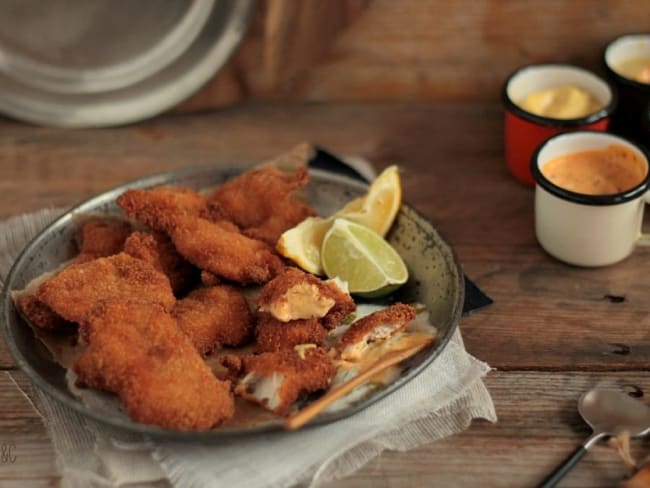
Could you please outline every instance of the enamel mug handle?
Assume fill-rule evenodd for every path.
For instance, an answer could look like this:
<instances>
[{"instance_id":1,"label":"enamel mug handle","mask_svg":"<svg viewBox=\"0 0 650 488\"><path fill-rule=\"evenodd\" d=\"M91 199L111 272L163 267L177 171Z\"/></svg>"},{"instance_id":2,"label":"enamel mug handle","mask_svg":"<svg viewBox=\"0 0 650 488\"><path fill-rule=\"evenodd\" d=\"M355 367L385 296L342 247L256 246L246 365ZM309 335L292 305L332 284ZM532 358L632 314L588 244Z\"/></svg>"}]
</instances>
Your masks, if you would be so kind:
<instances>
[{"instance_id":1,"label":"enamel mug handle","mask_svg":"<svg viewBox=\"0 0 650 488\"><path fill-rule=\"evenodd\" d=\"M637 245L644 246L650 246L650 234L644 233L640 233L640 234L637 241ZM650 204L650 190L645 193L644 197L643 198L646 204Z\"/></svg>"}]
</instances>

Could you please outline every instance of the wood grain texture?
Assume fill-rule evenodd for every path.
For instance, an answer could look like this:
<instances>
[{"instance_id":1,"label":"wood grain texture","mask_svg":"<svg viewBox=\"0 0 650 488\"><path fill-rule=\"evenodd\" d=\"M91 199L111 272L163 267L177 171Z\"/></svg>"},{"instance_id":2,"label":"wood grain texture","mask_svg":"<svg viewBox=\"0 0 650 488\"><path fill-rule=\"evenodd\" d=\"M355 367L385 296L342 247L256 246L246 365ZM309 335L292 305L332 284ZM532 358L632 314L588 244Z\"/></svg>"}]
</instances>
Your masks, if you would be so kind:
<instances>
[{"instance_id":1,"label":"wood grain texture","mask_svg":"<svg viewBox=\"0 0 650 488\"><path fill-rule=\"evenodd\" d=\"M428 486L434 487L459 486L510 487L517 486L535 486L580 443L589 435L590 431L580 418L576 408L577 400L582 393L596 385L606 388L623 389L631 381L647 392L650 378L646 373L597 375L588 373L552 374L529 372L506 373L496 372L489 375L486 383L493 396L499 420L497 424L476 421L470 429L460 434L406 453L386 453L359 472L337 485L342 487L367 486L389 487ZM594 447L563 482L562 487L615 487L628 476L625 467L609 445L604 442ZM647 442L636 440L633 444L634 456L641 460L650 453Z\"/></svg>"},{"instance_id":2,"label":"wood grain texture","mask_svg":"<svg viewBox=\"0 0 650 488\"><path fill-rule=\"evenodd\" d=\"M631 374L617 373L600 374L576 372L571 373L503 372L496 371L487 376L487 385L493 396L499 419L497 424L476 420L470 429L460 434L404 453L386 452L353 475L330 485L345 488L405 488L413 486L441 487L456 486L478 486L493 487L534 486L579 443L589 435L589 428L581 420L576 410L577 398L586 390L596 385L629 391L631 384L639 387L647 397L650 392L650 374L636 372ZM52 447L41 423L35 423L25 432L24 417L35 417L22 395L4 375L0 375L0 399L13 405L24 404L23 413L17 418L5 420L0 426L0 443L15 445L15 463L0 464L0 486L19 486L20 481L36 486L47 486L58 479ZM626 468L609 445L604 441L593 449L564 482L564 487L614 487L627 476ZM639 461L650 454L647 442L634 441L632 453ZM21 385L28 380L20 373L14 373Z\"/></svg>"},{"instance_id":3,"label":"wood grain texture","mask_svg":"<svg viewBox=\"0 0 650 488\"><path fill-rule=\"evenodd\" d=\"M267 0L258 3L252 24L240 48L218 77L181 109L188 110L211 108L249 98L325 101L489 100L498 96L503 82L510 73L522 65L546 62L561 62L579 65L603 74L602 52L607 43L623 33L648 31L649 3L627 0L530 0L505 2L501 0L459 0L449 1L425 0L350 0L306 1Z\"/></svg>"}]
</instances>

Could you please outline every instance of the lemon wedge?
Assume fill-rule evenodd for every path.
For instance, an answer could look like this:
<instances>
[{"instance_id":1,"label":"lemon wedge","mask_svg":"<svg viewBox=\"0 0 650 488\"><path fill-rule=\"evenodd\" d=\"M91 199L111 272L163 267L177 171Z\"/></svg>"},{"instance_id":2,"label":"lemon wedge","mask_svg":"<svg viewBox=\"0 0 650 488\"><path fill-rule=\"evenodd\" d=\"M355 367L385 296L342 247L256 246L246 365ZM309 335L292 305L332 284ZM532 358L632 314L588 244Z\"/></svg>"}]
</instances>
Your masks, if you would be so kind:
<instances>
[{"instance_id":1,"label":"lemon wedge","mask_svg":"<svg viewBox=\"0 0 650 488\"><path fill-rule=\"evenodd\" d=\"M333 219L329 218L313 217L308 217L296 226L283 233L276 244L276 248L279 253L295 262L302 269L316 275L323 275L324 271L321 262L321 248L324 237L331 225Z\"/></svg>"},{"instance_id":2,"label":"lemon wedge","mask_svg":"<svg viewBox=\"0 0 650 488\"><path fill-rule=\"evenodd\" d=\"M351 201L333 215L336 217L341 217L368 227L383 236L388 232L401 206L401 183L397 166L393 165L387 168L371 183L366 194ZM304 270L322 276L325 272L321 262L321 249L324 237L332 224L334 218L309 217L296 226L283 233L276 244L276 249L281 255L290 259Z\"/></svg>"},{"instance_id":3,"label":"lemon wedge","mask_svg":"<svg viewBox=\"0 0 650 488\"><path fill-rule=\"evenodd\" d=\"M400 177L397 166L393 165L386 168L371 184L366 195L351 201L335 214L335 217L342 217L370 228L382 236L386 235L392 224L401 206L402 193Z\"/></svg>"},{"instance_id":4,"label":"lemon wedge","mask_svg":"<svg viewBox=\"0 0 650 488\"><path fill-rule=\"evenodd\" d=\"M406 282L408 278L408 270L403 260L391 245L380 235L366 226L341 218L336 218L324 237L321 252L321 257L324 270L328 278L338 278L347 282L350 293L368 297L376 297L388 294Z\"/></svg>"}]
</instances>

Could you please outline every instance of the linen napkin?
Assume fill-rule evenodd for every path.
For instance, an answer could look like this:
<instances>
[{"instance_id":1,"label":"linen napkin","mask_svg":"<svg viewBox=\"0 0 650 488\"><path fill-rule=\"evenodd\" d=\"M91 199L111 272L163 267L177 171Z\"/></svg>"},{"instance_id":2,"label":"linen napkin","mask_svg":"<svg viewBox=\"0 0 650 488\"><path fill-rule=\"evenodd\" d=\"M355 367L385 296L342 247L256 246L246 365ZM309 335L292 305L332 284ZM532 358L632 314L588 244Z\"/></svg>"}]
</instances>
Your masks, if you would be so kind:
<instances>
[{"instance_id":1,"label":"linen napkin","mask_svg":"<svg viewBox=\"0 0 650 488\"><path fill-rule=\"evenodd\" d=\"M495 423L496 415L491 397L482 380L491 368L466 352L458 328L451 341L434 362L413 380L392 394L351 417L326 425L288 433L281 432L208 444L161 441L118 431L88 419L50 398L38 389L27 387L22 390L43 418L55 449L62 487L116 487L163 486L186 487L225 486L257 488L274 488L302 485L317 487L350 474L387 449L405 451L467 429L473 419L482 418ZM62 213L62 209L51 209L12 218L0 224L0 276L5 277L17 254L41 228Z\"/></svg>"}]
</instances>

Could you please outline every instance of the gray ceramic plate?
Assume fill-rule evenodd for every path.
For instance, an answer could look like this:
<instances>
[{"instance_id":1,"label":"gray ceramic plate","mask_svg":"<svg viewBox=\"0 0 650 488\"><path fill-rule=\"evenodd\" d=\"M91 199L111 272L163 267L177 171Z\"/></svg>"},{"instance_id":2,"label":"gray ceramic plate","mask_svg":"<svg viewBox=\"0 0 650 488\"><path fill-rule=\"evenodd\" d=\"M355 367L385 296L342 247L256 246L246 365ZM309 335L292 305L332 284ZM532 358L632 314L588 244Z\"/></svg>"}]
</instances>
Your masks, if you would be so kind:
<instances>
[{"instance_id":1,"label":"gray ceramic plate","mask_svg":"<svg viewBox=\"0 0 650 488\"><path fill-rule=\"evenodd\" d=\"M16 311L9 294L10 290L22 289L30 280L71 257L75 215L89 213L119 214L115 200L125 189L135 187L144 188L167 184L180 185L198 189L216 185L235 175L242 170L205 167L148 177L122 186L97 196L77 206L47 227L26 247L15 263L7 279L2 297L3 332L10 351L17 364L38 387L57 400L89 418L127 431L165 438L206 440L282 429L279 419L272 419L248 428L222 428L204 432L187 431L178 432L133 422L118 408L109 411L93 409L77 399L67 386L64 369L57 364ZM311 425L326 423L354 414L399 388L417 375L438 356L450 340L461 314L464 295L464 283L461 268L452 249L425 218L410 206L404 204L387 238L406 261L410 274L409 282L390 298L410 302L421 302L427 306L432 322L440 333L437 341L410 361L398 380L357 403L335 413L321 415ZM308 199L321 215L330 214L352 198L362 195L367 185L339 175L312 169L312 181L308 187Z\"/></svg>"}]
</instances>

